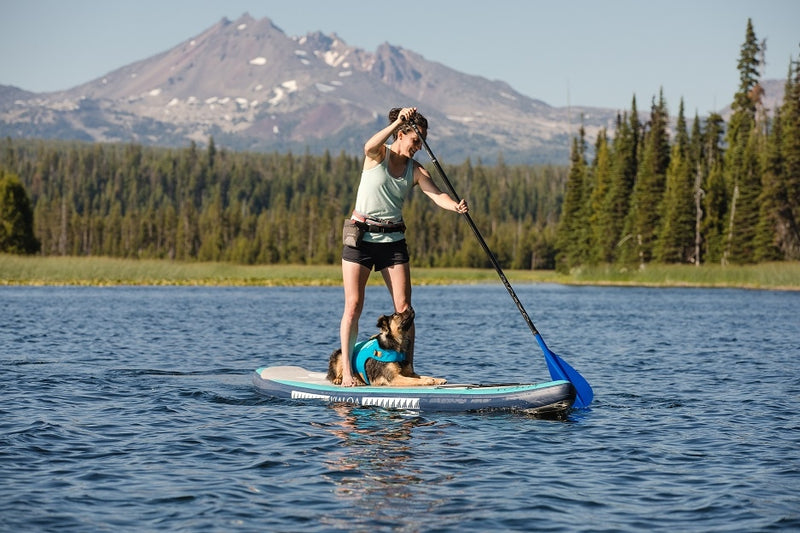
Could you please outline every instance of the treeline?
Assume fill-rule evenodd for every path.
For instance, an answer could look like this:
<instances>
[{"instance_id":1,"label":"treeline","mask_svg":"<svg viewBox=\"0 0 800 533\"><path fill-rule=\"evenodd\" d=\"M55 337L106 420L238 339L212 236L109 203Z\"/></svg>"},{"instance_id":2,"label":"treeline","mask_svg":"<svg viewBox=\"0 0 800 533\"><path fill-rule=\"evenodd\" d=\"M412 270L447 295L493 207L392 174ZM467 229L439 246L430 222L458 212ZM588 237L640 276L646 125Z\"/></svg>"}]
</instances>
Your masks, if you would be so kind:
<instances>
[{"instance_id":1,"label":"treeline","mask_svg":"<svg viewBox=\"0 0 800 533\"><path fill-rule=\"evenodd\" d=\"M763 90L759 83L764 45L758 42L749 20L739 62L740 82L727 126L721 116L714 113L702 122L696 115L689 131L681 101L672 142L669 133L669 115L663 96L653 101L648 122L639 122L635 97L630 112L619 116L612 141L604 130L597 138L592 162L586 160L586 142L583 132L573 141L570 170L557 240L559 269L566 270L585 264L616 263L643 265L652 261L666 263L747 263L800 258L800 61L790 61L783 103L770 115L762 103Z\"/></svg>"},{"instance_id":2,"label":"treeline","mask_svg":"<svg viewBox=\"0 0 800 533\"><path fill-rule=\"evenodd\" d=\"M21 178L30 196L34 218L34 229L43 255L97 255L117 257L239 262L247 264L331 264L340 262L342 222L352 211L363 158L351 156L240 153L217 149L212 138L203 150L194 144L184 149L151 148L135 144L94 144L58 141L6 140L0 156L0 168ZM567 172L563 167L485 166L468 162L444 169L458 191L470 200L474 220L503 264L513 268L553 268L555 264L555 230ZM459 215L439 209L416 188L407 201L404 212L414 264L428 266L491 267L484 253Z\"/></svg>"}]
</instances>

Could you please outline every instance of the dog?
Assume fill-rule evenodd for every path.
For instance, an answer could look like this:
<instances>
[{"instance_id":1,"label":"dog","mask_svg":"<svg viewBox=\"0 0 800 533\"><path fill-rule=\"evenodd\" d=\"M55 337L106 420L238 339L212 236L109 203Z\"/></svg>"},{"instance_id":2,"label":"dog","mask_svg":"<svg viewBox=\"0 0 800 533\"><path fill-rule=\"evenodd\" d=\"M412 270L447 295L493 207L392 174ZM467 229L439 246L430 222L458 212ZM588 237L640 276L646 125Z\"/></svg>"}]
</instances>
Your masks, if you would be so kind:
<instances>
[{"instance_id":1,"label":"dog","mask_svg":"<svg viewBox=\"0 0 800 533\"><path fill-rule=\"evenodd\" d=\"M358 385L405 387L440 385L446 383L446 379L418 375L414 372L412 364L405 356L411 340L407 334L414 323L415 312L409 306L404 312L380 316L376 324L380 331L367 341L357 343L349 362L353 371L353 377ZM344 360L341 349L337 349L330 355L327 379L337 385L341 385Z\"/></svg>"}]
</instances>

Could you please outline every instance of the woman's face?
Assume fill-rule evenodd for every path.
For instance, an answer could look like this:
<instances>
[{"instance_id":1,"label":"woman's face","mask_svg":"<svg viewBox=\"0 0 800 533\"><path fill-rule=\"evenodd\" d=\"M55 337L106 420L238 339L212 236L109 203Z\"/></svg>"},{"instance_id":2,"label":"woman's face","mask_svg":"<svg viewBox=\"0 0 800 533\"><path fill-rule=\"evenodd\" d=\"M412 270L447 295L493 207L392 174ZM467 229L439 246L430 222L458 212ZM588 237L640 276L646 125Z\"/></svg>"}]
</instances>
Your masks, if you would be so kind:
<instances>
[{"instance_id":1,"label":"woman's face","mask_svg":"<svg viewBox=\"0 0 800 533\"><path fill-rule=\"evenodd\" d=\"M403 131L399 131L398 138L401 142L401 146L408 151L409 157L413 157L414 154L422 148L422 141L415 131L412 130L407 132ZM427 129L420 127L418 128L424 139L427 137Z\"/></svg>"}]
</instances>

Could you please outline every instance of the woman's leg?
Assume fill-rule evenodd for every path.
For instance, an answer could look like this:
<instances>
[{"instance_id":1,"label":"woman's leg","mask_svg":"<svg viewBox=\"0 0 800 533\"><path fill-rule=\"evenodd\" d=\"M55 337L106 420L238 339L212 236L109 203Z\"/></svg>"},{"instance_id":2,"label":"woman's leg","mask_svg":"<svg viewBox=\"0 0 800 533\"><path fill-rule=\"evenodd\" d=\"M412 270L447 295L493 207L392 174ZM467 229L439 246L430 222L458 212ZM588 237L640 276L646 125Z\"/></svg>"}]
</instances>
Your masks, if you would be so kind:
<instances>
[{"instance_id":1,"label":"woman's leg","mask_svg":"<svg viewBox=\"0 0 800 533\"><path fill-rule=\"evenodd\" d=\"M342 260L343 283L345 300L343 313L340 325L340 341L344 361L349 361L358 333L358 323L363 308L365 288L370 274L370 269L357 263ZM350 365L344 364L342 386L355 386Z\"/></svg>"},{"instance_id":2,"label":"woman's leg","mask_svg":"<svg viewBox=\"0 0 800 533\"><path fill-rule=\"evenodd\" d=\"M381 271L383 278L392 298L394 304L395 312L401 313L411 306L411 290L410 267L409 263L404 263L387 267ZM413 372L414 343L415 339L415 326L412 325L408 332L409 340L409 348L406 354L406 358Z\"/></svg>"}]
</instances>

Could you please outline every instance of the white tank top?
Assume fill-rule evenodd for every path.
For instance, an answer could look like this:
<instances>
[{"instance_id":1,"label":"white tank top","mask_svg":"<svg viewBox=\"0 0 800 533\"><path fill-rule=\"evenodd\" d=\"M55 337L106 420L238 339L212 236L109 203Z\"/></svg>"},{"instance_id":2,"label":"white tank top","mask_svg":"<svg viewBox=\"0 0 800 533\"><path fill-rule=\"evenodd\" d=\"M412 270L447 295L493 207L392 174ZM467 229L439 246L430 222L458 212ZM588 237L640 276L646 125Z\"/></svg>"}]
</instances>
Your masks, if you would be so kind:
<instances>
[{"instance_id":1,"label":"white tank top","mask_svg":"<svg viewBox=\"0 0 800 533\"><path fill-rule=\"evenodd\" d=\"M389 147L387 146L385 156L381 163L370 169L362 172L356 198L355 211L367 217L389 223L398 223L402 221L402 208L406 197L414 183L414 165L413 160L409 159L404 172L400 177L394 177L388 172ZM365 233L364 242L392 242L401 240L406 237L402 231L391 233Z\"/></svg>"}]
</instances>

